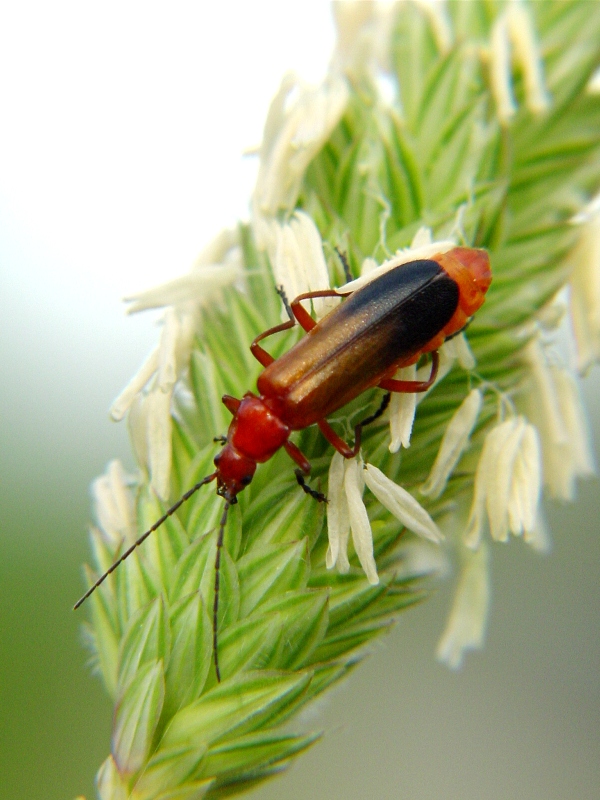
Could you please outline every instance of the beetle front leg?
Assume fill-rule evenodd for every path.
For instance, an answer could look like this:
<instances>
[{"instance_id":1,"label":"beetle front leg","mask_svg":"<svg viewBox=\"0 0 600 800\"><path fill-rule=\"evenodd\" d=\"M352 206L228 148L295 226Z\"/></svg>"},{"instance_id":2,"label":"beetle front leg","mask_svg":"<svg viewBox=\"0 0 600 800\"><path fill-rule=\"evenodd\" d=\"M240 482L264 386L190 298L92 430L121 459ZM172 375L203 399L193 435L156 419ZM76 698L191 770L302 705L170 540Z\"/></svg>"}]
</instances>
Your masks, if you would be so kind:
<instances>
[{"instance_id":1,"label":"beetle front leg","mask_svg":"<svg viewBox=\"0 0 600 800\"><path fill-rule=\"evenodd\" d=\"M432 364L430 376L427 381L408 381L392 379L384 379L378 385L378 387L390 392L407 393L418 393L427 391L432 386L436 379L439 367L439 355L437 351L432 351Z\"/></svg>"},{"instance_id":2,"label":"beetle front leg","mask_svg":"<svg viewBox=\"0 0 600 800\"><path fill-rule=\"evenodd\" d=\"M355 457L360 450L361 436L361 426L360 424L355 427L355 442L352 448L336 433L326 420L319 420L317 424L322 433L329 443L345 458L350 459Z\"/></svg>"},{"instance_id":3,"label":"beetle front leg","mask_svg":"<svg viewBox=\"0 0 600 800\"><path fill-rule=\"evenodd\" d=\"M311 468L310 462L298 447L288 440L284 443L284 447L289 456L299 465L299 469L295 469L295 475L298 483L304 492L312 497L319 502L327 502L326 496L306 484L304 476L310 474Z\"/></svg>"}]
</instances>

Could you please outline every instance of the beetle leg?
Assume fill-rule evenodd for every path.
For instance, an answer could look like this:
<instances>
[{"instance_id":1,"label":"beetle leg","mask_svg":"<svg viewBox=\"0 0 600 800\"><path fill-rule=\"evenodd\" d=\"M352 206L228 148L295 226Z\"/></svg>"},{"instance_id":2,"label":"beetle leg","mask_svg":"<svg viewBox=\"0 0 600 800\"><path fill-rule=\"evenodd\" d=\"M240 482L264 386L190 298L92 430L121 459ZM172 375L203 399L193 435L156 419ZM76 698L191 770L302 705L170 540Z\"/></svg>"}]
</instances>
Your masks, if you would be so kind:
<instances>
[{"instance_id":1,"label":"beetle leg","mask_svg":"<svg viewBox=\"0 0 600 800\"><path fill-rule=\"evenodd\" d=\"M342 264L344 271L345 278L347 283L353 281L353 276L351 272L348 260L347 255L336 246L334 249L337 254L339 259Z\"/></svg>"},{"instance_id":2,"label":"beetle leg","mask_svg":"<svg viewBox=\"0 0 600 800\"><path fill-rule=\"evenodd\" d=\"M360 449L361 435L361 426L360 424L355 427L355 441L353 449L339 436L335 432L326 420L319 420L317 424L322 433L327 440L343 457L348 459L353 458L357 455Z\"/></svg>"},{"instance_id":3,"label":"beetle leg","mask_svg":"<svg viewBox=\"0 0 600 800\"><path fill-rule=\"evenodd\" d=\"M250 347L252 353L262 366L268 367L275 359L257 343L275 333L294 328L296 319L306 332L310 331L317 323L301 305L301 301L315 297L326 297L330 296L341 297L346 296L333 290L321 290L300 295L289 305L283 287L277 287L277 291L283 302L290 319L259 334L253 341Z\"/></svg>"},{"instance_id":4,"label":"beetle leg","mask_svg":"<svg viewBox=\"0 0 600 800\"><path fill-rule=\"evenodd\" d=\"M279 295L282 302L290 320L294 323L294 316L291 308L283 285L275 287L278 295Z\"/></svg>"},{"instance_id":5,"label":"beetle leg","mask_svg":"<svg viewBox=\"0 0 600 800\"><path fill-rule=\"evenodd\" d=\"M432 351L432 363L430 376L427 381L408 381L392 379L392 378L382 380L378 385L378 387L390 392L409 393L417 393L427 391L433 384L437 376L439 365L439 355L437 351Z\"/></svg>"},{"instance_id":6,"label":"beetle leg","mask_svg":"<svg viewBox=\"0 0 600 800\"><path fill-rule=\"evenodd\" d=\"M319 502L328 502L326 496L320 492L311 488L306 483L301 469L297 468L295 471L295 475L298 483L304 492L312 497Z\"/></svg>"},{"instance_id":7,"label":"beetle leg","mask_svg":"<svg viewBox=\"0 0 600 800\"><path fill-rule=\"evenodd\" d=\"M225 406L230 412L234 417L237 412L241 403L240 400L232 396L226 394L222 396L222 401Z\"/></svg>"},{"instance_id":8,"label":"beetle leg","mask_svg":"<svg viewBox=\"0 0 600 800\"><path fill-rule=\"evenodd\" d=\"M283 286L277 286L276 290L282 301L290 320L266 330L257 336L253 341L250 347L252 353L262 366L266 367L270 365L275 359L257 343L275 333L290 329L294 327L296 323L292 309L289 303Z\"/></svg>"},{"instance_id":9,"label":"beetle leg","mask_svg":"<svg viewBox=\"0 0 600 800\"><path fill-rule=\"evenodd\" d=\"M354 458L360 450L362 434L362 428L376 420L384 413L388 406L390 401L390 393L388 392L383 397L379 408L371 415L363 420L355 426L355 440L352 448L340 437L334 431L326 420L317 421L317 424L325 437L340 454L347 459Z\"/></svg>"},{"instance_id":10,"label":"beetle leg","mask_svg":"<svg viewBox=\"0 0 600 800\"><path fill-rule=\"evenodd\" d=\"M298 322L307 333L314 328L317 323L301 304L301 301L321 297L343 297L347 295L339 293L335 290L329 289L305 293L298 296L291 302L291 309Z\"/></svg>"},{"instance_id":11,"label":"beetle leg","mask_svg":"<svg viewBox=\"0 0 600 800\"><path fill-rule=\"evenodd\" d=\"M299 465L299 469L295 469L295 475L298 483L305 493L310 495L316 500L320 502L327 502L326 496L307 485L304 479L304 475L309 475L311 470L310 462L297 446L288 440L284 443L284 447L289 456Z\"/></svg>"},{"instance_id":12,"label":"beetle leg","mask_svg":"<svg viewBox=\"0 0 600 800\"><path fill-rule=\"evenodd\" d=\"M360 422L360 426L361 428L372 423L373 422L383 415L388 406L390 402L391 396L390 392L386 392L383 397L380 405L378 409L371 415Z\"/></svg>"},{"instance_id":13,"label":"beetle leg","mask_svg":"<svg viewBox=\"0 0 600 800\"><path fill-rule=\"evenodd\" d=\"M305 475L309 475L311 470L311 464L302 452L295 444L288 440L284 444L284 448L293 461L295 461Z\"/></svg>"},{"instance_id":14,"label":"beetle leg","mask_svg":"<svg viewBox=\"0 0 600 800\"><path fill-rule=\"evenodd\" d=\"M275 333L290 329L295 326L295 322L293 318L286 322L282 323L267 330L258 335L253 341L250 347L251 353L259 362L264 367L268 367L276 359L271 355L258 344L261 340Z\"/></svg>"}]
</instances>

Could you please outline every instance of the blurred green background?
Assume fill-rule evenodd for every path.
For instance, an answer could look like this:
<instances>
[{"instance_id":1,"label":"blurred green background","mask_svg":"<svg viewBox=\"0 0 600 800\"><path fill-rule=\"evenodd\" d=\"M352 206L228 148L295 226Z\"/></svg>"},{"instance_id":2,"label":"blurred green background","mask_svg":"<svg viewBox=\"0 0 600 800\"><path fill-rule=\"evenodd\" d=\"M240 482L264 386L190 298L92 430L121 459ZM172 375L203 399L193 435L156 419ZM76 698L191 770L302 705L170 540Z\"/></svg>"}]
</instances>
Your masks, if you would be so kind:
<instances>
[{"instance_id":1,"label":"blurred green background","mask_svg":"<svg viewBox=\"0 0 600 800\"><path fill-rule=\"evenodd\" d=\"M334 37L327 5L307 2L298 16L294 5L266 3L198 10L191 2L163 12L138 4L108 3L93 9L60 0L57 4L25 3L0 11L0 97L5 119L0 135L0 295L2 302L0 408L0 796L5 800L93 797L93 774L108 752L111 710L98 680L89 674L80 634L81 617L70 610L83 585L80 565L88 556L89 484L115 456L133 469L125 426L108 422L107 408L156 340L153 315L125 319L118 298L185 270L200 247L221 227L244 215L256 164L240 157L243 148L258 142L269 101L287 67L315 79L325 67ZM434 653L454 588L450 579L423 605L408 612L348 681L304 714L304 726L328 733L285 777L255 792L255 797L324 800L378 798L467 800L600 798L600 587L599 486L597 479L581 485L577 506L545 505L554 543L550 556L538 556L517 542L493 548L493 602L486 650L469 656L462 671L453 674L435 662ZM600 440L600 381L597 369L585 385L597 444Z\"/></svg>"}]
</instances>

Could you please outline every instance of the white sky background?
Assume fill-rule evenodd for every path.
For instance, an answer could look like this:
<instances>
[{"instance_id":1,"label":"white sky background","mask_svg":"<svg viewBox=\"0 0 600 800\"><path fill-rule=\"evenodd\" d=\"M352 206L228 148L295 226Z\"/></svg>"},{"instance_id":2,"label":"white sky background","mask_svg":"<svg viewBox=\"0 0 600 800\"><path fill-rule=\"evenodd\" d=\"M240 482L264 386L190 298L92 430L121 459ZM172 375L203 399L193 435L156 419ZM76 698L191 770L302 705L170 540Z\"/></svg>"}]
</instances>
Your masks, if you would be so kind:
<instances>
[{"instance_id":1,"label":"white sky background","mask_svg":"<svg viewBox=\"0 0 600 800\"><path fill-rule=\"evenodd\" d=\"M55 279L67 293L110 292L117 297L185 271L203 244L222 227L247 215L247 205L254 178L256 158L242 158L242 151L260 142L267 107L286 69L295 69L308 80L318 80L325 70L333 42L333 26L328 3L128 3L59 2L9 3L0 14L0 208L5 223L62 264ZM43 256L32 267L44 273ZM3 260L2 272L12 267Z\"/></svg>"}]
</instances>

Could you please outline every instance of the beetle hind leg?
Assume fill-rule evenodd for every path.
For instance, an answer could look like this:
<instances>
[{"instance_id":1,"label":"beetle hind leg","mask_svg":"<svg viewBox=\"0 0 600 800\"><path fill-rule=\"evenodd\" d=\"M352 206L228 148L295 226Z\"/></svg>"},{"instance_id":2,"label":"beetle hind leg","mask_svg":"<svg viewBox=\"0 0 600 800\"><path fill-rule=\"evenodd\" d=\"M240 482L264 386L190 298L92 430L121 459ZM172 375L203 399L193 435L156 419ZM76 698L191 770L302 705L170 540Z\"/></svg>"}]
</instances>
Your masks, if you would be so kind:
<instances>
[{"instance_id":1,"label":"beetle hind leg","mask_svg":"<svg viewBox=\"0 0 600 800\"><path fill-rule=\"evenodd\" d=\"M432 351L431 355L432 357L431 373L427 381L411 381L399 380L391 378L382 380L377 386L389 392L406 393L418 393L427 391L432 386L436 379L439 367L439 355L437 351Z\"/></svg>"},{"instance_id":2,"label":"beetle hind leg","mask_svg":"<svg viewBox=\"0 0 600 800\"><path fill-rule=\"evenodd\" d=\"M380 418L387 409L389 405L391 398L391 392L386 392L383 397L379 407L374 413L360 422L359 424L361 428L366 426L370 424Z\"/></svg>"},{"instance_id":3,"label":"beetle hind leg","mask_svg":"<svg viewBox=\"0 0 600 800\"><path fill-rule=\"evenodd\" d=\"M297 446L288 440L284 443L284 447L289 456L297 463L299 468L295 469L295 474L297 482L304 492L312 497L319 502L327 502L326 496L320 492L311 488L305 481L305 476L309 476L311 469L311 465L307 458Z\"/></svg>"}]
</instances>

